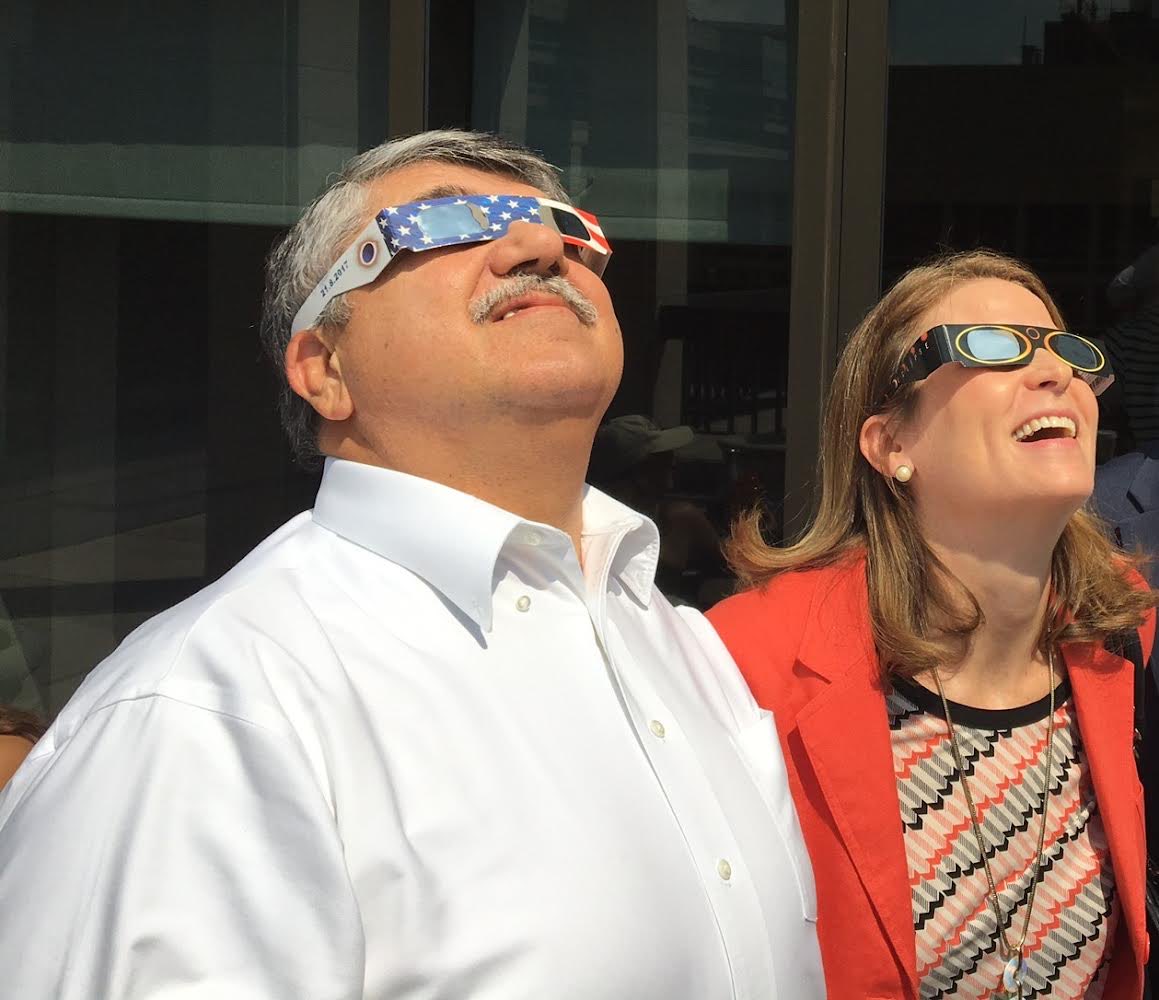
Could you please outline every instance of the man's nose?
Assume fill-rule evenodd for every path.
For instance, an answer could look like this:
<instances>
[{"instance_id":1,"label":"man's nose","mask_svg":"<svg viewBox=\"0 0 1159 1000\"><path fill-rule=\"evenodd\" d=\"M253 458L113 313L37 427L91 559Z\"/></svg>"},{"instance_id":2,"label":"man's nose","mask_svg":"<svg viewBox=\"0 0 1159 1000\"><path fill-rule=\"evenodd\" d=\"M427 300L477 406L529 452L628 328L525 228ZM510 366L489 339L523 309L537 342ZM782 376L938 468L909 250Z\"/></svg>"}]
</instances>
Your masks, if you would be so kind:
<instances>
[{"instance_id":1,"label":"man's nose","mask_svg":"<svg viewBox=\"0 0 1159 1000\"><path fill-rule=\"evenodd\" d=\"M512 224L505 235L491 244L490 266L495 275L504 276L516 273L532 273L546 275L565 274L567 267L563 241L558 232L547 225L520 221Z\"/></svg>"}]
</instances>

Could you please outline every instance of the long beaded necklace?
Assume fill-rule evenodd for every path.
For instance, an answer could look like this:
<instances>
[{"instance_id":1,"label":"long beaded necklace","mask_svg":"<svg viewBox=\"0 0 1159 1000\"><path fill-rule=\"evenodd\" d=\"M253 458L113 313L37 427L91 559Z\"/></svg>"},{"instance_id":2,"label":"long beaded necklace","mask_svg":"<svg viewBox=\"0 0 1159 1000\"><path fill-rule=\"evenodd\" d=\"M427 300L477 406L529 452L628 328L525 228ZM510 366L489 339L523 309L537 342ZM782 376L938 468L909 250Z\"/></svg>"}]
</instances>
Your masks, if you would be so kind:
<instances>
[{"instance_id":1,"label":"long beaded necklace","mask_svg":"<svg viewBox=\"0 0 1159 1000\"><path fill-rule=\"evenodd\" d=\"M1041 822L1033 871L1022 928L1017 942L1013 947L1009 942L995 882L987 856L987 850L966 776L962 754L939 672L935 667L933 672L948 727L952 752L961 786L965 797L974 834L977 841L987 881L990 901L995 917L1003 959L1008 959L1003 972L1002 989L992 994L998 1000L1017 1000L1023 996L1023 989L1028 969L1024 950L1040 874L1047 821L1050 785L1052 771L1055 716L1055 678L1054 647L1052 642L1048 647L1048 663L1050 675L1050 692L1047 746L1041 807Z\"/></svg>"}]
</instances>

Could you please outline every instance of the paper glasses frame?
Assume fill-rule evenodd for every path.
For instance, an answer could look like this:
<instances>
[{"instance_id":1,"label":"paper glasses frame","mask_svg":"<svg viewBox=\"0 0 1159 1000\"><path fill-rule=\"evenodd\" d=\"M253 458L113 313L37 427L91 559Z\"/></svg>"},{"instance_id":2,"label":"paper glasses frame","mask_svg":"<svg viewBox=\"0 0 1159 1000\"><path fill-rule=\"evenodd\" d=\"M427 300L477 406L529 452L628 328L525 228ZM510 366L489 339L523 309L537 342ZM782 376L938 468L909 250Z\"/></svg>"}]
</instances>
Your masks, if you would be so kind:
<instances>
[{"instance_id":1,"label":"paper glasses frame","mask_svg":"<svg viewBox=\"0 0 1159 1000\"><path fill-rule=\"evenodd\" d=\"M1078 334L1047 328L1005 323L942 324L929 330L916 340L900 363L885 396L886 401L905 384L924 379L943 364L958 363L968 367L1001 367L1027 365L1036 349L1045 348L1072 368L1077 376L1088 384L1097 396L1114 381L1114 374L1102 342ZM968 348L968 334L982 330L997 330L1011 335L1022 347L1017 356L1008 358L984 358L975 356ZM1087 347L1097 359L1096 365L1079 365L1053 346L1053 341L1059 337L1072 338Z\"/></svg>"},{"instance_id":2,"label":"paper glasses frame","mask_svg":"<svg viewBox=\"0 0 1159 1000\"><path fill-rule=\"evenodd\" d=\"M473 195L427 200L383 209L360 232L312 291L293 318L291 335L313 327L329 303L337 296L374 282L401 248L412 252L485 242L504 236L512 222L521 221L545 225L558 233L566 244L581 247L581 262L601 276L612 251L595 216L568 204L544 198L515 195ZM448 205L467 206L480 229L454 237L416 239L409 228L396 224L400 218L414 218L407 213ZM501 220L484 229L481 222L488 218L473 205L503 207L503 203L514 206L517 202L534 207L526 217ZM586 238L563 232L555 220L556 213L562 213L578 221L586 234Z\"/></svg>"}]
</instances>

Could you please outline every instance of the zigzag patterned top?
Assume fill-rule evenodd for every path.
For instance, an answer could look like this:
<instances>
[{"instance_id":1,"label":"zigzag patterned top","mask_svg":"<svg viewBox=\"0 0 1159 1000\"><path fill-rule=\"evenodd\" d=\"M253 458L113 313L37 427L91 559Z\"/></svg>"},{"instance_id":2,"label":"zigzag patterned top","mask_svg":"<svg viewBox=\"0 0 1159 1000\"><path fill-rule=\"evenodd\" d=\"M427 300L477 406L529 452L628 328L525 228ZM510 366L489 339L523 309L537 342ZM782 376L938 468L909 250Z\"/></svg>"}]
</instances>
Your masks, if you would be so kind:
<instances>
[{"instance_id":1,"label":"zigzag patterned top","mask_svg":"<svg viewBox=\"0 0 1159 1000\"><path fill-rule=\"evenodd\" d=\"M991 997L1002 982L1003 965L986 878L954 760L939 696L915 684L898 681L886 700L912 896L921 998ZM1024 997L1101 998L1120 909L1108 847L1070 699L1068 680L1056 688L1055 743L1043 866L1025 947L1029 970ZM1013 942L1020 934L1038 839L1050 697L1013 710L983 710L949 703L1003 913L1007 916L1007 938Z\"/></svg>"}]
</instances>

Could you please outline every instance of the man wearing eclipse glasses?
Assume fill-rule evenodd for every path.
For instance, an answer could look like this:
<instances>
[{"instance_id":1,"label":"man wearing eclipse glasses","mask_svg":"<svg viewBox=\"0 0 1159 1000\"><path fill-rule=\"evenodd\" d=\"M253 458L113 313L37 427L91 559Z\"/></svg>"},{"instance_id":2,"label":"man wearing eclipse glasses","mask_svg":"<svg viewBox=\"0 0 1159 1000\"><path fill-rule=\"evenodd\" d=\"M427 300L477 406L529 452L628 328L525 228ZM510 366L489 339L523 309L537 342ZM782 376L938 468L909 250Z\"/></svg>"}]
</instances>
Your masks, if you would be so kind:
<instances>
[{"instance_id":1,"label":"man wearing eclipse glasses","mask_svg":"<svg viewBox=\"0 0 1159 1000\"><path fill-rule=\"evenodd\" d=\"M275 248L268 261L262 339L284 380L280 414L297 455L326 462L315 507L282 527L218 582L142 627L93 672L0 799L0 896L14 913L0 937L6 996L66 998L419 998L636 1000L823 997L813 885L772 718L758 708L714 632L695 612L675 611L653 585L659 542L652 522L583 484L592 438L622 374L621 335L602 275L612 248L594 215L569 205L553 170L533 153L491 135L446 131L398 139L356 157Z\"/></svg>"}]
</instances>

